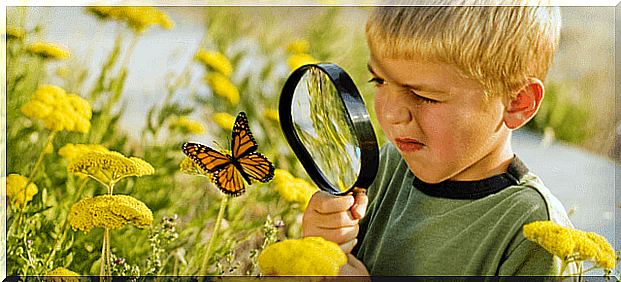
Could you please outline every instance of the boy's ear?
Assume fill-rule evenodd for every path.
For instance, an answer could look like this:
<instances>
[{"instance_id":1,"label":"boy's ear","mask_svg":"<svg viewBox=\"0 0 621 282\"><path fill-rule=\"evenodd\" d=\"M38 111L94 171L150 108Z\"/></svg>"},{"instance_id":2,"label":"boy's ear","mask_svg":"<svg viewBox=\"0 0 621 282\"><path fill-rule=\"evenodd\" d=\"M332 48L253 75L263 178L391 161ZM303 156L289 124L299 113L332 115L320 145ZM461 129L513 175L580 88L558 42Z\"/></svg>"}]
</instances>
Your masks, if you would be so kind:
<instances>
[{"instance_id":1,"label":"boy's ear","mask_svg":"<svg viewBox=\"0 0 621 282\"><path fill-rule=\"evenodd\" d=\"M537 112L540 106L544 96L544 87L542 82L536 78L529 78L527 85L520 89L514 99L510 100L504 114L504 124L510 129L517 129L527 123Z\"/></svg>"}]
</instances>

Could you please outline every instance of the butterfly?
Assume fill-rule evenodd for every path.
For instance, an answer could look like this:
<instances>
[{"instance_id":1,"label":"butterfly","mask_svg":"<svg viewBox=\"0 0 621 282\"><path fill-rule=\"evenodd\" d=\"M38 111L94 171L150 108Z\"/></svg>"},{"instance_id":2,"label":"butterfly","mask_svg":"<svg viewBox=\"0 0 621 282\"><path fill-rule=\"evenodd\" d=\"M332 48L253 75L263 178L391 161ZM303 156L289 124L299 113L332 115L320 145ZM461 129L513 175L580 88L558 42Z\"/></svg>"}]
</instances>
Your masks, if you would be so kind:
<instances>
[{"instance_id":1,"label":"butterfly","mask_svg":"<svg viewBox=\"0 0 621 282\"><path fill-rule=\"evenodd\" d=\"M236 118L232 132L231 151L231 155L219 152L205 145L194 143L183 143L183 152L202 168L206 172L214 174L214 182L219 189L225 193L234 196L239 196L245 192L244 179L250 186L252 178L261 182L268 182L273 178L275 169L272 163L263 155L257 152L258 145L253 136L248 125L246 114L241 111Z\"/></svg>"}]
</instances>

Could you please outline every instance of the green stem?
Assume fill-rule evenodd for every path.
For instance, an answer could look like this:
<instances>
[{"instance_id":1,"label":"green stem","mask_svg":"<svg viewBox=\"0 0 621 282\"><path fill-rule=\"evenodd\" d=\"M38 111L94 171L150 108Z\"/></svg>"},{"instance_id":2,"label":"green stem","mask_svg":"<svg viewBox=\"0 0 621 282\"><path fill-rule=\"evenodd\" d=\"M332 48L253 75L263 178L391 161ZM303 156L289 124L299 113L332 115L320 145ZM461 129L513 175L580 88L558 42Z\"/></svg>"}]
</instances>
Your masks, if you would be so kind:
<instances>
[{"instance_id":1,"label":"green stem","mask_svg":"<svg viewBox=\"0 0 621 282\"><path fill-rule=\"evenodd\" d=\"M46 259L44 266L47 266L54 256L57 250L58 245L62 243L66 234L67 227L69 220L68 221L70 212L68 212L66 217L65 217L63 225L59 236L56 237L53 247L51 252ZM72 201L70 202L76 202L81 196L83 189L86 185L90 179L89 178L85 178L82 182L76 195Z\"/></svg>"},{"instance_id":2,"label":"green stem","mask_svg":"<svg viewBox=\"0 0 621 282\"><path fill-rule=\"evenodd\" d=\"M17 227L19 228L21 226L22 218L23 213L25 209L26 203L27 188L29 184L30 184L36 173L40 165L41 164L46 153L46 149L51 143L55 136L58 131L57 130L53 130L48 137L47 141L44 146L42 151L34 168L27 180L26 185L23 189L23 203L22 201L21 206L20 213L18 219L18 223Z\"/></svg>"},{"instance_id":3,"label":"green stem","mask_svg":"<svg viewBox=\"0 0 621 282\"><path fill-rule=\"evenodd\" d=\"M102 252L102 256L100 270L100 277L102 278L105 276L110 276L110 270L109 259L110 255L109 240L109 228L105 228L103 241Z\"/></svg>"},{"instance_id":4,"label":"green stem","mask_svg":"<svg viewBox=\"0 0 621 282\"><path fill-rule=\"evenodd\" d=\"M215 239L219 230L227 203L228 199L228 195L224 194L222 199L220 209L216 221L212 235L207 247L206 253L205 254L200 272L199 271L199 276L207 274L206 272L210 258L211 258L211 253Z\"/></svg>"}]
</instances>

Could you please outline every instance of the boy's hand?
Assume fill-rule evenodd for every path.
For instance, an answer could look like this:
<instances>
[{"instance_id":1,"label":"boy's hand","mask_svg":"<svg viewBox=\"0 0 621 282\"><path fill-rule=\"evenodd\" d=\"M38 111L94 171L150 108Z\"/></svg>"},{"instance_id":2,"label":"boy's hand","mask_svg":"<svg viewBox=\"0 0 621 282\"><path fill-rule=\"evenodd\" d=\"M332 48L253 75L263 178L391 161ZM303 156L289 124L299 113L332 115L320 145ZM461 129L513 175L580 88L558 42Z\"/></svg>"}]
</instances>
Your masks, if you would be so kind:
<instances>
[{"instance_id":1,"label":"boy's hand","mask_svg":"<svg viewBox=\"0 0 621 282\"><path fill-rule=\"evenodd\" d=\"M368 276L370 275L364 264L354 256L351 254L347 254L348 262L342 266L339 270L338 275L341 276ZM370 279L365 279L366 281L370 281Z\"/></svg>"},{"instance_id":2,"label":"boy's hand","mask_svg":"<svg viewBox=\"0 0 621 282\"><path fill-rule=\"evenodd\" d=\"M368 202L368 197L363 193L365 189L355 188L353 193L343 196L335 196L323 191L316 192L312 197L305 211L303 219L303 237L321 237L327 240L337 243L346 254L350 253L356 244L359 229L358 222L364 216Z\"/></svg>"}]
</instances>

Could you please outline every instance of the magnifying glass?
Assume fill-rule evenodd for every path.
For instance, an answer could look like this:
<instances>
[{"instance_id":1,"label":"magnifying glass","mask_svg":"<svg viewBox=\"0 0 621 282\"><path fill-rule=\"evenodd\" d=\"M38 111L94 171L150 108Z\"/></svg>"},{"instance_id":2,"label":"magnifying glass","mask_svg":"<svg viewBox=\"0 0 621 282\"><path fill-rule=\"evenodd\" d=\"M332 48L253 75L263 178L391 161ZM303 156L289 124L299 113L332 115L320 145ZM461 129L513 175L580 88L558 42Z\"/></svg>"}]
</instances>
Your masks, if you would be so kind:
<instances>
[{"instance_id":1,"label":"magnifying glass","mask_svg":"<svg viewBox=\"0 0 621 282\"><path fill-rule=\"evenodd\" d=\"M334 195L345 195L355 187L366 188L372 183L376 175L379 161L379 151L375 134L366 108L359 92L350 76L339 66L329 63L305 65L293 71L284 85L279 102L279 116L282 129L287 141L309 175L319 188Z\"/></svg>"}]
</instances>

